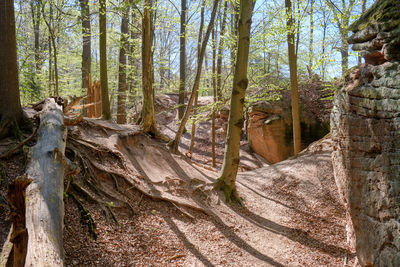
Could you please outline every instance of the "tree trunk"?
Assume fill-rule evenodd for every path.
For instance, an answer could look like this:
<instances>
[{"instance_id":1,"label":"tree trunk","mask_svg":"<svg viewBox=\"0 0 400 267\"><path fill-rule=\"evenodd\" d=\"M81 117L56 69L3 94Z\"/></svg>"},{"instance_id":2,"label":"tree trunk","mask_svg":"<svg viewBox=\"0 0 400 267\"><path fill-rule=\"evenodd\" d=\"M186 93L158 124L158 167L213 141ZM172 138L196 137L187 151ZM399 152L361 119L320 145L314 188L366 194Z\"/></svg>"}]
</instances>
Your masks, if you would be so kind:
<instances>
[{"instance_id":1,"label":"tree trunk","mask_svg":"<svg viewBox=\"0 0 400 267\"><path fill-rule=\"evenodd\" d=\"M180 33L180 82L179 87L178 114L178 118L180 121L183 117L185 109L184 97L185 93L186 81L186 0L181 0L181 10Z\"/></svg>"},{"instance_id":2,"label":"tree trunk","mask_svg":"<svg viewBox=\"0 0 400 267\"><path fill-rule=\"evenodd\" d=\"M310 70L312 70L313 64L313 47L314 21L313 17L314 7L314 0L310 0L310 32L309 49L309 66ZM310 79L312 78L311 76Z\"/></svg>"},{"instance_id":3,"label":"tree trunk","mask_svg":"<svg viewBox=\"0 0 400 267\"><path fill-rule=\"evenodd\" d=\"M14 13L14 4L12 0L0 0L0 70L0 133L0 139L1 139L13 133L17 134L19 126L23 126L24 118L25 118L21 107L18 80L18 72L16 46L15 24Z\"/></svg>"},{"instance_id":4,"label":"tree trunk","mask_svg":"<svg viewBox=\"0 0 400 267\"><path fill-rule=\"evenodd\" d=\"M90 15L89 0L80 0L81 11L82 31L82 68L81 66L82 74L82 86L83 92L88 93L88 79L91 72L91 30ZM84 108L83 111L84 115L87 116L87 108ZM85 104L89 101L84 101Z\"/></svg>"},{"instance_id":5,"label":"tree trunk","mask_svg":"<svg viewBox=\"0 0 400 267\"><path fill-rule=\"evenodd\" d=\"M294 155L298 154L301 150L301 134L300 127L299 104L298 90L297 69L297 57L295 52L294 41L294 27L292 17L292 9L291 0L285 0L286 13L287 19L287 37L289 60L290 79L291 87L291 97L292 113L293 129L294 151Z\"/></svg>"},{"instance_id":6,"label":"tree trunk","mask_svg":"<svg viewBox=\"0 0 400 267\"><path fill-rule=\"evenodd\" d=\"M106 25L106 0L99 0L99 25L100 39L99 43L100 47L100 76L102 103L102 113L103 119L107 120L111 119L110 104L108 89L107 65L107 48L106 41L107 43L106 30L107 32Z\"/></svg>"},{"instance_id":7,"label":"tree trunk","mask_svg":"<svg viewBox=\"0 0 400 267\"><path fill-rule=\"evenodd\" d=\"M340 30L341 42L341 46L340 50L341 56L341 63L342 75L345 75L348 69L348 54L349 46L347 38L348 40L348 30L346 29L342 29Z\"/></svg>"},{"instance_id":8,"label":"tree trunk","mask_svg":"<svg viewBox=\"0 0 400 267\"><path fill-rule=\"evenodd\" d=\"M196 118L198 102L198 89L195 94L194 106L193 111L193 118L191 134L191 139L188 152L191 154L194 146L196 129ZM200 55L202 38L203 32L204 18L205 0L202 1L201 11L200 28L199 26L198 43L197 50L198 62L200 59Z\"/></svg>"},{"instance_id":9,"label":"tree trunk","mask_svg":"<svg viewBox=\"0 0 400 267\"><path fill-rule=\"evenodd\" d=\"M202 63L205 55L206 48L210 34L213 27L219 1L220 0L214 0L213 7L210 19L205 36L202 43L199 57L198 58L198 63L194 83L192 89L191 95L184 114L174 140L169 144L171 149L171 153L177 153L179 144L180 143L180 139L184 131L186 123L189 117L194 100L199 87L200 80L202 67Z\"/></svg>"},{"instance_id":10,"label":"tree trunk","mask_svg":"<svg viewBox=\"0 0 400 267\"><path fill-rule=\"evenodd\" d=\"M41 123L38 133L38 140L36 145L31 149L30 156L30 161L28 164L26 173L29 178L33 180L26 190L26 199L28 199L26 206L26 226L28 233L28 247L26 259L26 266L61 266L64 258L63 241L62 237L64 218L63 187L64 175L64 157L67 130L64 125L62 107L55 103L54 99L47 99L40 117Z\"/></svg>"},{"instance_id":11,"label":"tree trunk","mask_svg":"<svg viewBox=\"0 0 400 267\"><path fill-rule=\"evenodd\" d=\"M143 132L151 134L155 136L157 133L157 128L155 119L153 86L152 75L152 53L151 49L152 45L151 7L151 0L145 0L145 4L144 9L142 23L142 81L143 101L143 105L141 115L141 120L142 128Z\"/></svg>"},{"instance_id":12,"label":"tree trunk","mask_svg":"<svg viewBox=\"0 0 400 267\"><path fill-rule=\"evenodd\" d=\"M67 134L63 121L63 114L62 107L56 103L54 98L46 99L40 118L40 126L38 132L38 140L35 146L30 149L27 169L24 176L18 179L8 190L8 199L12 201L13 212L21 215L13 217L13 230L10 240L13 244L13 253L8 254L8 264L13 261L14 266L63 266L64 257L63 240L64 210L63 194L64 190L64 170L65 160L64 156ZM20 221L18 216L25 219ZM23 190L27 185L26 192ZM12 259L10 254L14 254Z\"/></svg>"},{"instance_id":13,"label":"tree trunk","mask_svg":"<svg viewBox=\"0 0 400 267\"><path fill-rule=\"evenodd\" d=\"M218 50L217 65L217 92L218 100L222 100L222 57L224 41L225 30L226 20L227 6L228 2L229 1L225 0L224 3L223 15L221 25L220 37Z\"/></svg>"},{"instance_id":14,"label":"tree trunk","mask_svg":"<svg viewBox=\"0 0 400 267\"><path fill-rule=\"evenodd\" d=\"M123 124L126 123L126 93L127 89L126 74L126 49L128 41L127 37L128 35L129 11L129 2L125 0L124 4L125 4L122 16L121 25L120 51L119 56L119 76L118 91L117 114L117 123Z\"/></svg>"},{"instance_id":15,"label":"tree trunk","mask_svg":"<svg viewBox=\"0 0 400 267\"><path fill-rule=\"evenodd\" d=\"M34 53L35 61L36 73L39 73L41 68L40 51L40 18L41 14L40 10L41 2L40 0L38 1L32 1L31 3L32 21L34 33Z\"/></svg>"},{"instance_id":16,"label":"tree trunk","mask_svg":"<svg viewBox=\"0 0 400 267\"><path fill-rule=\"evenodd\" d=\"M217 181L216 185L216 189L220 189L224 191L225 197L227 202L235 201L241 203L236 187L236 179L240 158L239 152L240 148L240 137L244 122L243 111L245 99L245 94L248 84L247 73L250 38L250 34L252 18L252 13L255 2L251 0L240 0L240 16L238 28L238 37L237 52L231 99L228 125L228 129L225 148L224 159L220 176Z\"/></svg>"},{"instance_id":17,"label":"tree trunk","mask_svg":"<svg viewBox=\"0 0 400 267\"><path fill-rule=\"evenodd\" d=\"M216 76L216 36L215 29L213 29L212 34L212 80L213 96L213 100L214 104L212 114L212 167L215 168L216 166L215 144L215 119L216 109L217 97Z\"/></svg>"}]
</instances>

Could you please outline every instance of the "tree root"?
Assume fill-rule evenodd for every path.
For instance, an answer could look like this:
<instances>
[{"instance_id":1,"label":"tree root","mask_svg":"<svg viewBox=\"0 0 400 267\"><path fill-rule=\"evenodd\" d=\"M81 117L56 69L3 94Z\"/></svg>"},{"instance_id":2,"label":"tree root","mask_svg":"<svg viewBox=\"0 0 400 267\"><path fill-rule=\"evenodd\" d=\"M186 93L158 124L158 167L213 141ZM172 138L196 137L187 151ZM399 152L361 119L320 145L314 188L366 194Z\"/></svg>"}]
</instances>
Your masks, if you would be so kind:
<instances>
[{"instance_id":1,"label":"tree root","mask_svg":"<svg viewBox=\"0 0 400 267\"><path fill-rule=\"evenodd\" d=\"M97 240L96 225L90 213L84 206L75 196L72 192L68 192L68 197L71 197L76 204L78 209L80 213L81 219L81 223L85 225L87 225L89 234L92 239Z\"/></svg>"},{"instance_id":2,"label":"tree root","mask_svg":"<svg viewBox=\"0 0 400 267\"><path fill-rule=\"evenodd\" d=\"M233 188L226 183L223 178L224 177L221 177L215 182L214 189L218 191L223 191L225 196L225 201L228 203L235 203L239 205L239 206L243 206L243 203L241 199L238 194L236 187L233 187Z\"/></svg>"},{"instance_id":3,"label":"tree root","mask_svg":"<svg viewBox=\"0 0 400 267\"><path fill-rule=\"evenodd\" d=\"M11 156L19 149L28 142L36 135L37 129L38 128L35 128L31 135L24 140L8 151L4 154L0 155L0 159L2 159L7 158Z\"/></svg>"}]
</instances>

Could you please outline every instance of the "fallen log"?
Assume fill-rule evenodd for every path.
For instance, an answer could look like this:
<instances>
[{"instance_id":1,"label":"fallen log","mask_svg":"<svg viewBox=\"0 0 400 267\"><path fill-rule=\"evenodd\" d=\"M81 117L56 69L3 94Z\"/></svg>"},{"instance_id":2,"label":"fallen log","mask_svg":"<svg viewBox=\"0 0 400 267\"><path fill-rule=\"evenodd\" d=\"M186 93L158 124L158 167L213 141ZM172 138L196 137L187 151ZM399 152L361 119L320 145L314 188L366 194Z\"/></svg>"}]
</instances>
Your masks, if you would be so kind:
<instances>
[{"instance_id":1,"label":"fallen log","mask_svg":"<svg viewBox=\"0 0 400 267\"><path fill-rule=\"evenodd\" d=\"M49 98L44 102L42 111L40 113L40 124L38 132L38 139L36 145L31 148L28 154L28 162L25 177L32 181L26 189L25 206L26 231L28 240L26 247L26 255L21 255L18 257L24 257L25 266L63 266L64 254L62 239L64 213L63 192L64 186L63 182L65 161L64 156L67 131L63 121L63 113L62 106L56 103L53 98ZM13 241L13 249L19 248L21 244L17 244ZM11 255L14 259L14 266L23 266L21 265L15 265L15 255Z\"/></svg>"}]
</instances>

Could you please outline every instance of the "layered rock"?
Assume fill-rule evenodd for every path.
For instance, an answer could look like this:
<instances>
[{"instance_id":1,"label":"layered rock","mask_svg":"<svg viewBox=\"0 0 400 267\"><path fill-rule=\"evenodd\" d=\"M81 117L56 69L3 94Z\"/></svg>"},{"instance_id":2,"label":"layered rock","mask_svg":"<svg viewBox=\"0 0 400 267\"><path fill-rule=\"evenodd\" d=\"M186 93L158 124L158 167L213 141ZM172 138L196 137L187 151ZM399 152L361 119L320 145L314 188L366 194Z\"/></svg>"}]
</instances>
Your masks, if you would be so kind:
<instances>
[{"instance_id":1,"label":"layered rock","mask_svg":"<svg viewBox=\"0 0 400 267\"><path fill-rule=\"evenodd\" d=\"M400 266L400 62L399 46L400 34L400 0L382 0L375 3L351 28L354 33L349 42L354 44L353 49L361 51L366 60L366 64L361 65L350 74L350 83L337 92L331 116L331 129L332 137L336 143L336 148L332 156L336 182L345 203L349 218L349 228L360 264L364 266Z\"/></svg>"}]
</instances>

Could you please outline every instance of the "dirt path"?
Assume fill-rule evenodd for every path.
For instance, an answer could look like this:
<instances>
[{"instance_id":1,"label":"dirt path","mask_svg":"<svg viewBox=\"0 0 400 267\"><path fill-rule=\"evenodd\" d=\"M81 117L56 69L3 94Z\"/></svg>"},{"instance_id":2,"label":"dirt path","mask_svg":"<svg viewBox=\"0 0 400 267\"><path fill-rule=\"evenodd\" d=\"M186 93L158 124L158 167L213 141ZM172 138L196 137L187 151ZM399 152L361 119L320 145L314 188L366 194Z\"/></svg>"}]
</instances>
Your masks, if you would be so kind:
<instances>
[{"instance_id":1,"label":"dirt path","mask_svg":"<svg viewBox=\"0 0 400 267\"><path fill-rule=\"evenodd\" d=\"M119 190L129 193L129 201L134 209L134 213L111 202L107 204L112 207L118 223L110 219L99 205L89 200L83 202L96 223L97 240L91 239L84 219L71 197L65 198L65 219L64 244L67 266L343 266L346 256L352 264L355 256L347 249L344 208L339 200L330 159L331 149L330 139L317 142L297 157L274 165L268 165L243 148L242 159L253 170L239 173L237 180L239 194L244 200L244 207L225 204L222 193L213 191L210 184L218 176L218 170L201 167L210 164L209 125L206 121L199 128L195 152L190 160L185 156L170 155L165 145L142 135L135 135L135 127L113 125L99 121L87 123L85 131L79 127L75 129L76 135L83 136L89 145L100 150L91 149L92 154L87 154L103 166L117 171L122 175L123 167L110 151L115 150L124 157L124 165L135 177L131 182L154 195L161 196L176 202L157 201L141 193L132 186L119 182ZM6 168L6 183L12 180L23 161L20 156L2 163ZM113 190L113 182L99 171L98 176L99 182L110 195L118 196ZM168 126L173 134L174 122L173 116L166 114L169 118L162 131L168 135ZM184 153L190 139L189 134L185 134L180 151ZM223 144L221 137L218 141L218 157L222 162ZM187 203L204 211L193 210L177 203ZM3 227L0 231L0 240L9 232ZM6 226L3 214L0 218L2 226ZM4 181L0 193L5 195Z\"/></svg>"}]
</instances>

